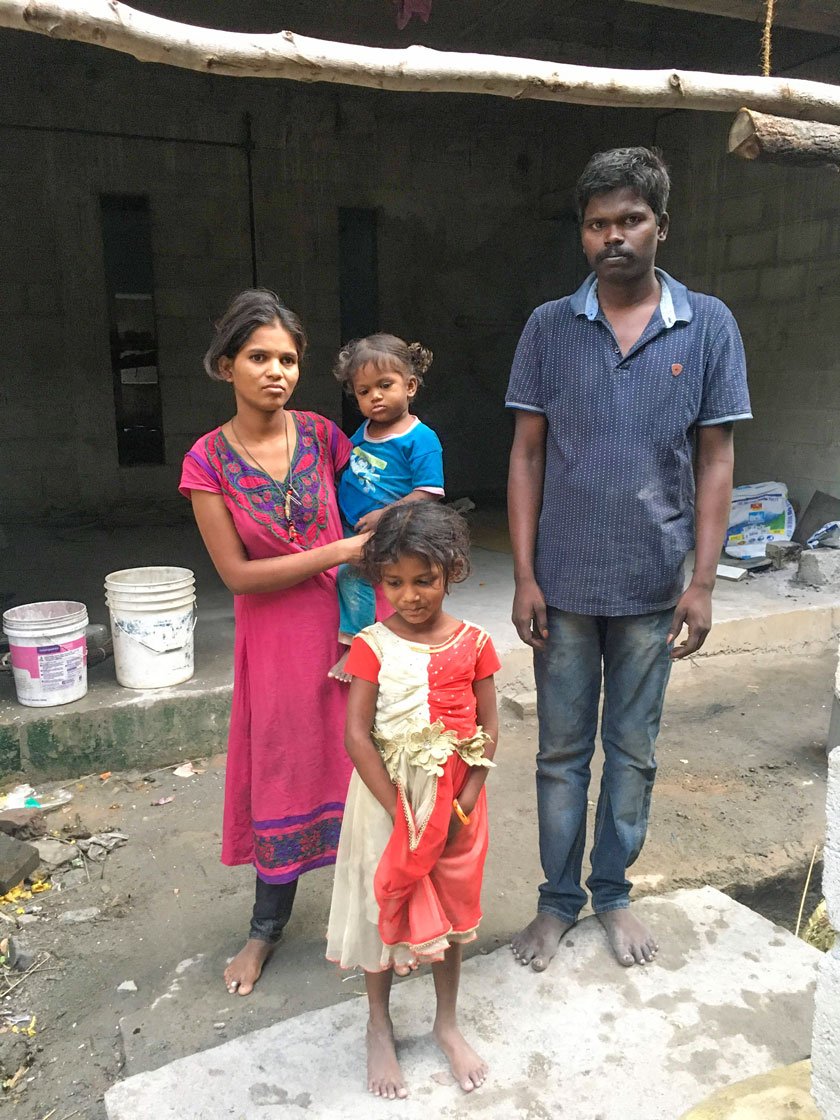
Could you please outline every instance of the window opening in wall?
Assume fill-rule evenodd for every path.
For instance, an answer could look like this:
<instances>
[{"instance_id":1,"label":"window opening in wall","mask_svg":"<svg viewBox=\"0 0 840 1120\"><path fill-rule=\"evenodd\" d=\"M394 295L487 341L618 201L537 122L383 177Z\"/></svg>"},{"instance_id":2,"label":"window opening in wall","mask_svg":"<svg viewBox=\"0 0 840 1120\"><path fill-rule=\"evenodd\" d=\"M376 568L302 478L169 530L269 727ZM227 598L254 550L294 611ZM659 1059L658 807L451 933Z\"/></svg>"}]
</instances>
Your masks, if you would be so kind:
<instances>
[{"instance_id":1,"label":"window opening in wall","mask_svg":"<svg viewBox=\"0 0 840 1120\"><path fill-rule=\"evenodd\" d=\"M378 265L377 244L377 213L374 209L352 208L339 208L339 287L341 343L374 333L379 329ZM342 427L350 435L359 425L362 419L354 400L342 391Z\"/></svg>"},{"instance_id":2,"label":"window opening in wall","mask_svg":"<svg viewBox=\"0 0 840 1120\"><path fill-rule=\"evenodd\" d=\"M155 316L149 201L145 196L107 196L101 198L102 227L118 456L120 466L164 463L163 421L158 373L158 347Z\"/></svg>"}]
</instances>

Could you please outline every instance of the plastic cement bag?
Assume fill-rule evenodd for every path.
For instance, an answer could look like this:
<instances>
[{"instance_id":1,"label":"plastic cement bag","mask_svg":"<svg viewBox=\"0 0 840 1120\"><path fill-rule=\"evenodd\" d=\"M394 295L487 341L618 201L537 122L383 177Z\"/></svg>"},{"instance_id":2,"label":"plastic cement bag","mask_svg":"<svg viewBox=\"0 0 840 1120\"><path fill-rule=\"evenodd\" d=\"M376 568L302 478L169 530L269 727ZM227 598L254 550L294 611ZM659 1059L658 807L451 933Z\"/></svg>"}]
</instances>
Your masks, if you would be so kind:
<instances>
[{"instance_id":1,"label":"plastic cement bag","mask_svg":"<svg viewBox=\"0 0 840 1120\"><path fill-rule=\"evenodd\" d=\"M749 559L764 556L766 543L791 541L796 522L794 511L788 499L787 487L778 481L739 486L733 490L728 529L724 548L726 553L734 558Z\"/></svg>"}]
</instances>

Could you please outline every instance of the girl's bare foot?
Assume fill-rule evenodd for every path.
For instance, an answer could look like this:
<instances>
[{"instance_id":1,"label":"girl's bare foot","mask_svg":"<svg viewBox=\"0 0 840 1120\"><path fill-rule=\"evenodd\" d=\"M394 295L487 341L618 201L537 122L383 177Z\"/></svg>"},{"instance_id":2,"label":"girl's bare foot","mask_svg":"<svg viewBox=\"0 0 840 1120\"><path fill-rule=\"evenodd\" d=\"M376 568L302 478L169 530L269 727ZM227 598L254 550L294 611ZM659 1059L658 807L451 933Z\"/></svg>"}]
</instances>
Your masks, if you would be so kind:
<instances>
[{"instance_id":1,"label":"girl's bare foot","mask_svg":"<svg viewBox=\"0 0 840 1120\"><path fill-rule=\"evenodd\" d=\"M518 934L513 937L511 945L514 956L523 965L530 965L532 969L539 972L546 969L556 953L561 940L574 923L566 922L556 916L543 912L538 912L534 920Z\"/></svg>"},{"instance_id":2,"label":"girl's bare foot","mask_svg":"<svg viewBox=\"0 0 840 1120\"><path fill-rule=\"evenodd\" d=\"M447 1058L453 1075L463 1091L470 1092L483 1085L488 1073L488 1066L475 1052L467 1042L457 1027L442 1028L436 1025L432 1031L436 1042Z\"/></svg>"},{"instance_id":3,"label":"girl's bare foot","mask_svg":"<svg viewBox=\"0 0 840 1120\"><path fill-rule=\"evenodd\" d=\"M408 1094L396 1055L392 1025L390 1019L376 1024L369 1021L366 1033L368 1090L374 1095L388 1099L405 1099Z\"/></svg>"},{"instance_id":4,"label":"girl's bare foot","mask_svg":"<svg viewBox=\"0 0 840 1120\"><path fill-rule=\"evenodd\" d=\"M349 684L352 679L351 675L345 671L345 667L349 654L349 646L342 656L328 672L328 678L335 679Z\"/></svg>"},{"instance_id":5,"label":"girl's bare foot","mask_svg":"<svg viewBox=\"0 0 840 1120\"><path fill-rule=\"evenodd\" d=\"M224 973L224 981L229 993L244 996L250 994L263 969L265 963L275 948L271 943L261 940L249 938L242 950L230 961Z\"/></svg>"},{"instance_id":6,"label":"girl's bare foot","mask_svg":"<svg viewBox=\"0 0 840 1120\"><path fill-rule=\"evenodd\" d=\"M407 962L398 964L394 964L393 969L395 974L402 977L408 975L412 972L418 970L418 962L416 959L412 959Z\"/></svg>"}]
</instances>

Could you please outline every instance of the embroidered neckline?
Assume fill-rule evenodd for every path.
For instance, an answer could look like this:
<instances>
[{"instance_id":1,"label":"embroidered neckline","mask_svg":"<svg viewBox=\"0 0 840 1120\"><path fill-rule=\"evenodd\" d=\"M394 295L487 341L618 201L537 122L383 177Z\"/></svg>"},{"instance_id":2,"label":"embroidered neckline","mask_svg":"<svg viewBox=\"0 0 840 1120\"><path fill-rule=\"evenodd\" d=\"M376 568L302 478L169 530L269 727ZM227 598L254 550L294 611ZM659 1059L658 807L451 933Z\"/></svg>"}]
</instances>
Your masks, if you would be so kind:
<instances>
[{"instance_id":1,"label":"embroidered neckline","mask_svg":"<svg viewBox=\"0 0 840 1120\"><path fill-rule=\"evenodd\" d=\"M431 644L416 642L397 634L381 622L374 625L383 629L389 636L403 643L416 650L437 652L449 648L472 625L464 619L450 637L437 644Z\"/></svg>"}]
</instances>

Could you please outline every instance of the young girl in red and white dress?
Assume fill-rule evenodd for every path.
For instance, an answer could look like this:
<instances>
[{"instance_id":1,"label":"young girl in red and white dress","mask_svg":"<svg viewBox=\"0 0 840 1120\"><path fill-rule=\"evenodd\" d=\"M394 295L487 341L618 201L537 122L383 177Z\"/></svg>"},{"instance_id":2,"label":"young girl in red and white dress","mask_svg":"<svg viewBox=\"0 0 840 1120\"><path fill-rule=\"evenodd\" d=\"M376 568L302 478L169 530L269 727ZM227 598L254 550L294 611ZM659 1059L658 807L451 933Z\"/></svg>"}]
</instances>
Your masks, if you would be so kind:
<instances>
[{"instance_id":1,"label":"young girl in red and white dress","mask_svg":"<svg viewBox=\"0 0 840 1120\"><path fill-rule=\"evenodd\" d=\"M380 584L396 614L361 631L352 644L346 667L351 677L344 744L354 765L339 842L326 956L343 967L364 969L370 1013L367 1031L368 1087L373 1094L393 1099L408 1095L395 1051L389 1001L393 971L402 976L426 961L432 964L437 1003L433 1032L462 1090L469 1092L483 1084L488 1067L461 1035L455 1015L463 944L474 939L481 916L480 894L488 837L484 782L495 751L498 727L494 679L500 663L487 632L476 626L456 619L442 610L449 584L464 579L470 570L467 525L453 510L433 503L414 503L388 508L366 546L361 567L372 582Z\"/></svg>"}]
</instances>

